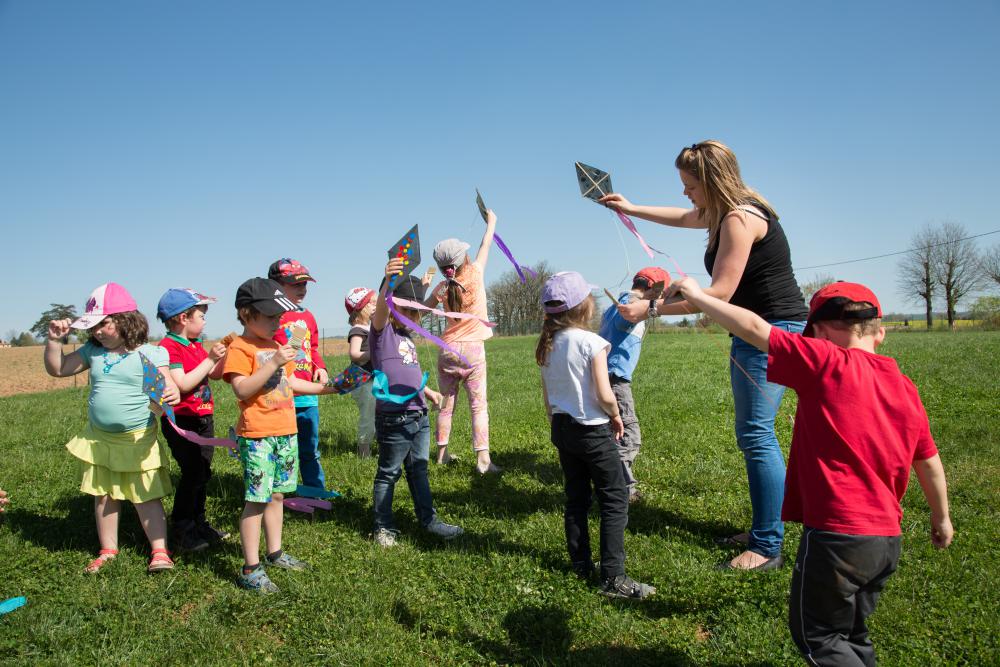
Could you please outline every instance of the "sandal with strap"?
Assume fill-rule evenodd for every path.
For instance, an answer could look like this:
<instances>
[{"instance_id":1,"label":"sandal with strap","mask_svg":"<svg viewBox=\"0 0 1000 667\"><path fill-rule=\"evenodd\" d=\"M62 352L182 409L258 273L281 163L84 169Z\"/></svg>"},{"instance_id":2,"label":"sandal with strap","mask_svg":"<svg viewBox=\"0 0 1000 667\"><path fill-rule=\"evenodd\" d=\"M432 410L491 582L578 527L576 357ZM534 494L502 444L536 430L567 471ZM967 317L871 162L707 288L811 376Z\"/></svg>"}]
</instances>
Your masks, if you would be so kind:
<instances>
[{"instance_id":1,"label":"sandal with strap","mask_svg":"<svg viewBox=\"0 0 1000 667\"><path fill-rule=\"evenodd\" d=\"M85 573L93 574L98 572L104 565L115 557L119 553L117 549L101 549L98 556L87 565L85 569Z\"/></svg>"},{"instance_id":2,"label":"sandal with strap","mask_svg":"<svg viewBox=\"0 0 1000 667\"><path fill-rule=\"evenodd\" d=\"M147 573L153 573L173 569L174 563L170 557L170 553L165 549L152 549L150 559L147 568Z\"/></svg>"}]
</instances>

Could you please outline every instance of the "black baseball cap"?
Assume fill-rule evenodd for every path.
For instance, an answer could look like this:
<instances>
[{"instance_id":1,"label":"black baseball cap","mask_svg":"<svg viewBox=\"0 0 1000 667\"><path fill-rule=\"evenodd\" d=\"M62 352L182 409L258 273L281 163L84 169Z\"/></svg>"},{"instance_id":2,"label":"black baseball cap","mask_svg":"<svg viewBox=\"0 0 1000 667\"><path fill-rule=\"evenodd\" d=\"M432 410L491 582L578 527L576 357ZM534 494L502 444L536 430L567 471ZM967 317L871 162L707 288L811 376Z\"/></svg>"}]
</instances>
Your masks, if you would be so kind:
<instances>
[{"instance_id":1,"label":"black baseball cap","mask_svg":"<svg viewBox=\"0 0 1000 667\"><path fill-rule=\"evenodd\" d=\"M426 287L419 278L410 274L398 279L394 288L390 292L395 297L414 301L423 302L425 295ZM381 291L385 284L385 278L382 279L379 290Z\"/></svg>"},{"instance_id":2,"label":"black baseball cap","mask_svg":"<svg viewBox=\"0 0 1000 667\"><path fill-rule=\"evenodd\" d=\"M235 301L236 308L251 306L264 316L272 316L297 309L296 305L288 299L278 282L266 278L256 277L247 280L238 288Z\"/></svg>"}]
</instances>

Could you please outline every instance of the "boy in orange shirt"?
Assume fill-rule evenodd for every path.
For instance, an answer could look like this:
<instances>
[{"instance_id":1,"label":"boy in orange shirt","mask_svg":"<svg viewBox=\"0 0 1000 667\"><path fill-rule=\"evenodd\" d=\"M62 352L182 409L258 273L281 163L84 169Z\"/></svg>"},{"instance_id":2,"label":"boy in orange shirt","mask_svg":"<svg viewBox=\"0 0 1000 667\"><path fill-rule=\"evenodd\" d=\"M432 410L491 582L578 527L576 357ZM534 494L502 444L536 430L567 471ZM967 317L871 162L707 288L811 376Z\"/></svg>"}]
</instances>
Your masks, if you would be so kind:
<instances>
[{"instance_id":1,"label":"boy in orange shirt","mask_svg":"<svg viewBox=\"0 0 1000 667\"><path fill-rule=\"evenodd\" d=\"M260 530L263 522L267 550L266 564L284 569L302 570L308 567L306 563L282 551L283 494L296 490L298 455L294 394L316 395L335 392L334 388L295 377L295 350L288 344L278 344L273 339L282 315L296 308L274 280L253 278L240 285L235 302L239 319L245 331L230 344L223 371L224 380L230 383L239 402L240 416L236 429L240 458L244 469L245 507L240 522L240 535L245 562L237 582L240 587L262 593L276 592L278 588L269 578L260 563L259 554Z\"/></svg>"}]
</instances>

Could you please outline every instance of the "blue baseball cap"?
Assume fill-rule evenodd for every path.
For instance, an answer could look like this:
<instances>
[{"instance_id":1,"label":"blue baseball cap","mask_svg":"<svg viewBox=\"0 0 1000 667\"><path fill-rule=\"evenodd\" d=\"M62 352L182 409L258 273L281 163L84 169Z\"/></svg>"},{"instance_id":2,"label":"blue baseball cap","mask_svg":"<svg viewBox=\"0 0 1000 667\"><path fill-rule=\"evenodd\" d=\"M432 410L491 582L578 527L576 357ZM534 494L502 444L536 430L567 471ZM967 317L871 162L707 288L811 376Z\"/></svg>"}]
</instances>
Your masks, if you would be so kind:
<instances>
[{"instance_id":1,"label":"blue baseball cap","mask_svg":"<svg viewBox=\"0 0 1000 667\"><path fill-rule=\"evenodd\" d=\"M160 298L157 308L157 318L164 322L177 315L199 305L207 305L217 302L216 298L203 295L188 288L171 288Z\"/></svg>"}]
</instances>

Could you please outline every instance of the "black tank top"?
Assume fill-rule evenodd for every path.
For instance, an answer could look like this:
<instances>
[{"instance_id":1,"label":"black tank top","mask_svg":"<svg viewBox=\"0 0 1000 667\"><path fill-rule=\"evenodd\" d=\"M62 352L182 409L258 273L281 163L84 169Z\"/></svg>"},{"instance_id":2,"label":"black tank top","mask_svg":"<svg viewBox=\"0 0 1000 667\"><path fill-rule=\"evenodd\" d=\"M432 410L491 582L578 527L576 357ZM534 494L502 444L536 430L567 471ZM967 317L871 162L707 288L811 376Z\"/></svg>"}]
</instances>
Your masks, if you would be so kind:
<instances>
[{"instance_id":1,"label":"black tank top","mask_svg":"<svg viewBox=\"0 0 1000 667\"><path fill-rule=\"evenodd\" d=\"M788 241L777 219L769 214L766 219L768 227L766 234L752 245L742 277L729 303L748 309L767 320L780 320L803 321L807 319L808 313L801 290L796 282L792 268ZM718 237L713 245L707 249L704 258L706 270L712 275L718 250ZM767 209L761 208L766 214Z\"/></svg>"}]
</instances>

